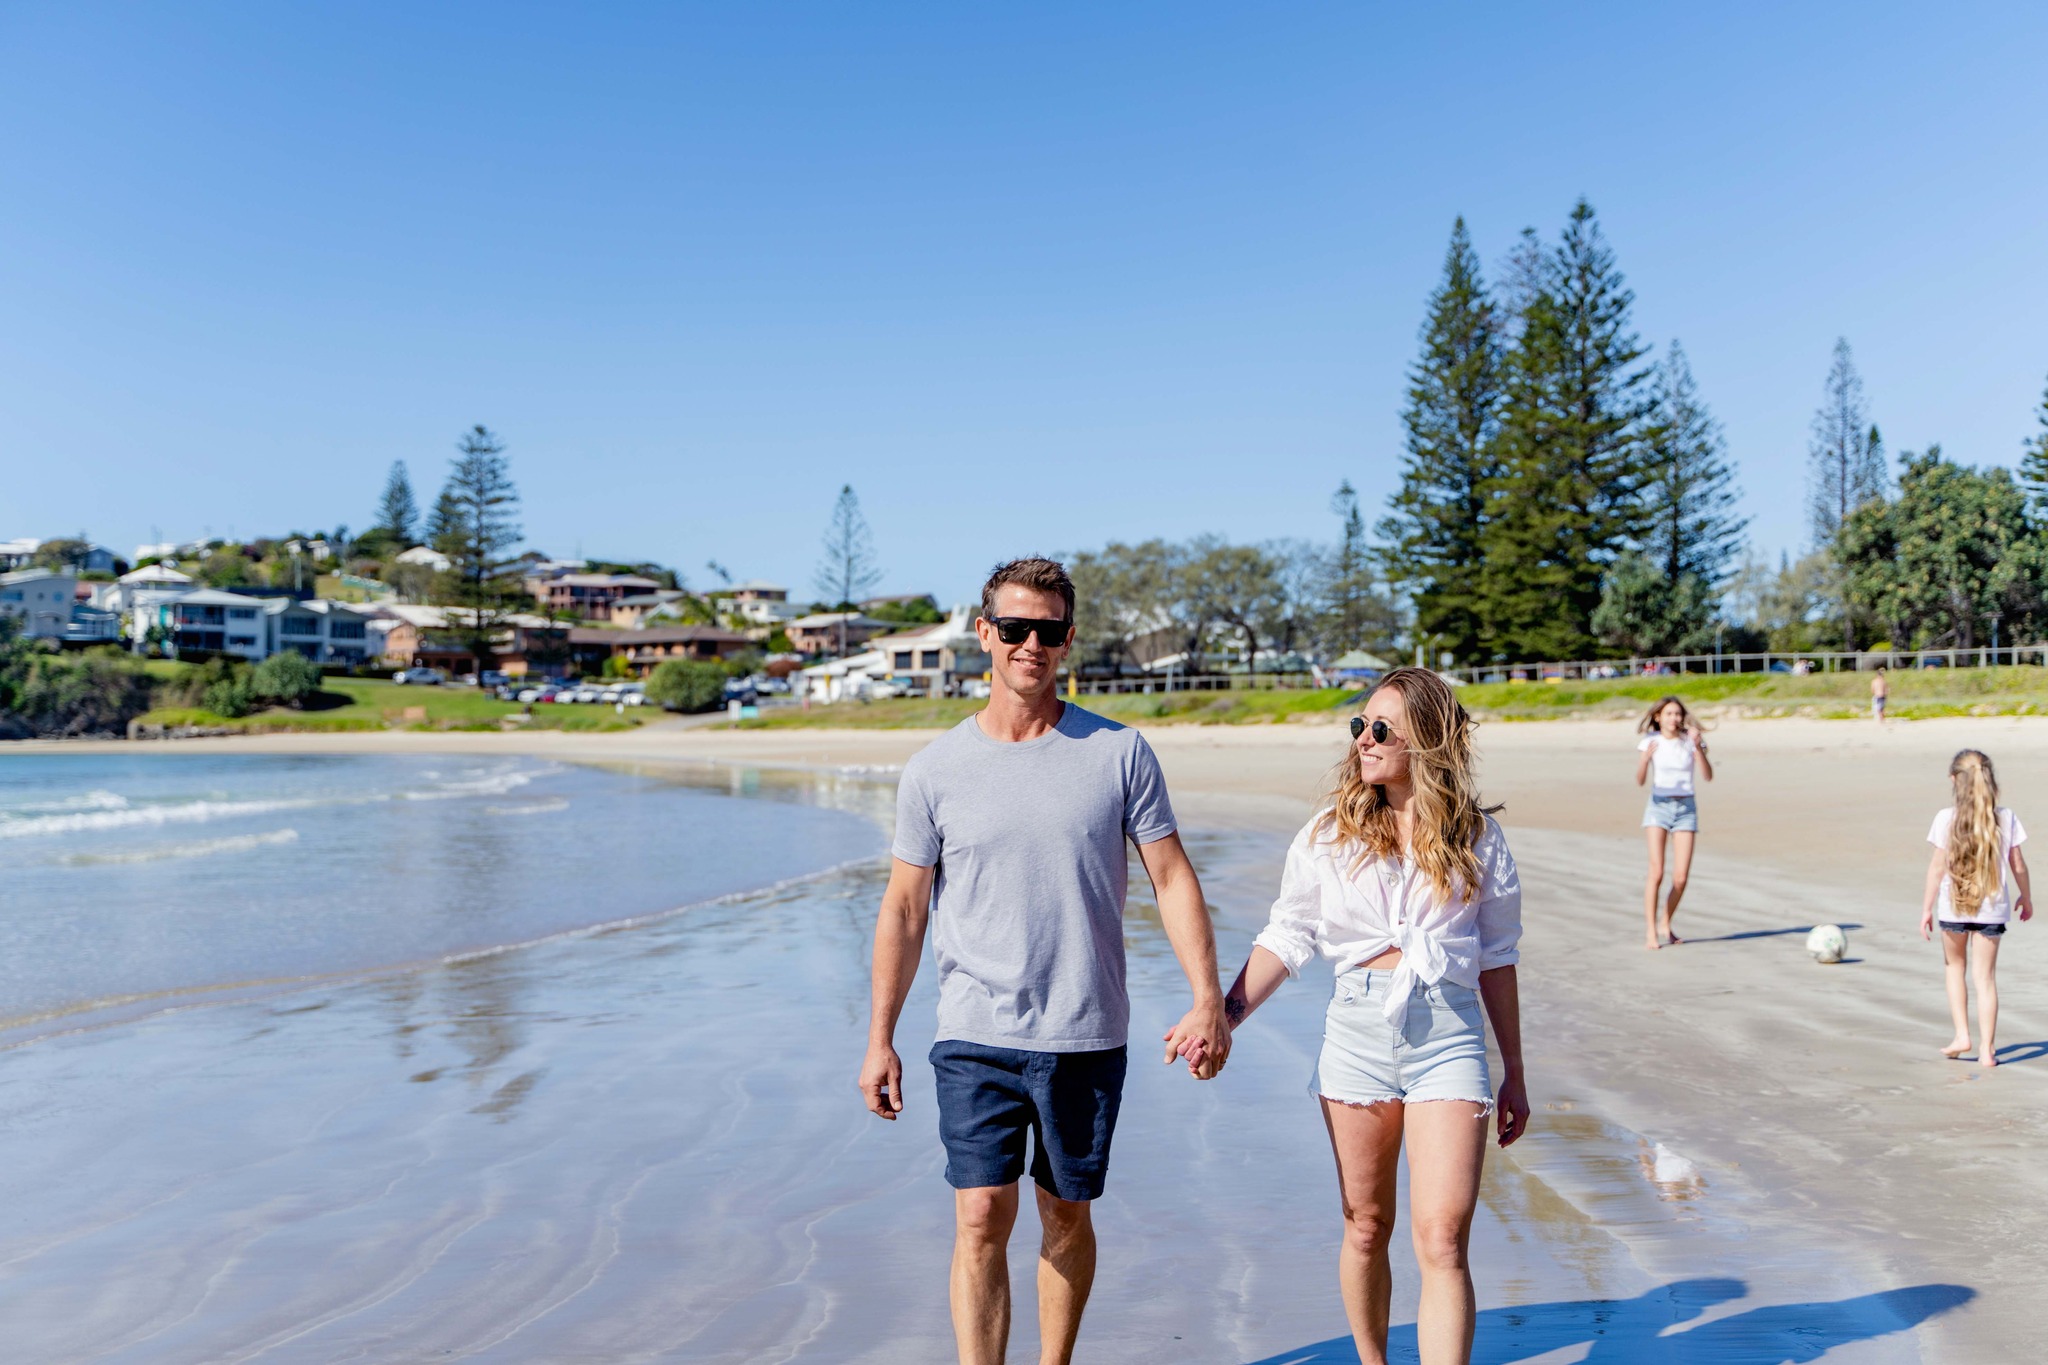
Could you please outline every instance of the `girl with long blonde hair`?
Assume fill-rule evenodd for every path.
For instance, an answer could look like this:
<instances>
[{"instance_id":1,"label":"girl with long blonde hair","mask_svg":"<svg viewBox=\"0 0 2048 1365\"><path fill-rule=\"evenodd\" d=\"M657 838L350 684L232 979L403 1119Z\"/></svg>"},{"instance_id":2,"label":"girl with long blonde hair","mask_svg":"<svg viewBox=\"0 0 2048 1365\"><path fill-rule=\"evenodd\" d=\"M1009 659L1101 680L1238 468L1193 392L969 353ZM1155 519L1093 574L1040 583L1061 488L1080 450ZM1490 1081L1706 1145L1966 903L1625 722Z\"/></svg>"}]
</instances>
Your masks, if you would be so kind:
<instances>
[{"instance_id":1,"label":"girl with long blonde hair","mask_svg":"<svg viewBox=\"0 0 2048 1365\"><path fill-rule=\"evenodd\" d=\"M1338 1266L1343 1299L1359 1357L1369 1364L1385 1360L1391 1286L1388 1246L1396 1216L1396 1165L1406 1139L1411 1231L1422 1280L1417 1334L1424 1365L1452 1365L1470 1359L1475 1301L1466 1252L1483 1163L1488 1114L1497 1114L1497 1142L1506 1147L1525 1132L1530 1110L1523 1079L1516 969L1521 928L1519 876L1502 831L1476 793L1471 720L1444 678L1421 668L1400 668L1384 677L1350 725L1353 740L1337 770L1334 793L1293 840L1272 914L1226 999L1226 1013L1235 1027L1317 955L1336 964L1335 985L1310 1090L1318 1099L1337 1165L1345 1230ZM1506 1070L1497 1093L1490 1086L1484 1031L1490 1018Z\"/></svg>"},{"instance_id":2,"label":"girl with long blonde hair","mask_svg":"<svg viewBox=\"0 0 2048 1365\"><path fill-rule=\"evenodd\" d=\"M1954 803L1937 813L1927 839L1935 847L1927 871L1920 928L1923 938L1930 938L1937 922L1942 932L1946 986L1954 1030L1952 1040L1940 1050L1949 1059L1958 1059L1971 1049L1967 998L1971 983L1976 988L1979 1032L1978 1063L1985 1067L1997 1066L1996 1031L1998 1004L1995 969L2000 941L2015 914L2022 923L2032 916L2029 872L2020 846L2027 836L2016 814L1998 803L1998 787L1991 759L1979 751L1966 749L1957 754L1949 767ZM2019 896L2010 896L2007 873Z\"/></svg>"}]
</instances>

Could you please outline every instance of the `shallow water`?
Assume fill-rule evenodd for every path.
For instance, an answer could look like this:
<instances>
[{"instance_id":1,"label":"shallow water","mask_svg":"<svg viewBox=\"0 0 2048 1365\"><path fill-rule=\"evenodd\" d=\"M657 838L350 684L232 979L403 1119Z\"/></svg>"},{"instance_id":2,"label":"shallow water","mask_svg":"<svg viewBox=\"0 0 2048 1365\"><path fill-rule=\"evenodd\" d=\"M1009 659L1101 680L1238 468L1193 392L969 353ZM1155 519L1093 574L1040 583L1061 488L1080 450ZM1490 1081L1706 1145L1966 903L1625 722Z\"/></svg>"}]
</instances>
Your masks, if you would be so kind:
<instances>
[{"instance_id":1,"label":"shallow water","mask_svg":"<svg viewBox=\"0 0 2048 1365\"><path fill-rule=\"evenodd\" d=\"M811 801L785 800L769 808L730 799L727 778L685 784L670 776L608 772L523 758L95 754L0 755L0 1027L105 1001L146 1002L202 989L378 968L488 949L671 908L873 854L879 842L873 823ZM786 782L784 796L807 795Z\"/></svg>"},{"instance_id":2,"label":"shallow water","mask_svg":"<svg viewBox=\"0 0 2048 1365\"><path fill-rule=\"evenodd\" d=\"M461 1359L515 1361L895 1361L951 1358L944 1280L952 1217L922 1053L931 1036L932 973L922 972L899 1035L909 1109L895 1125L867 1116L852 1086L867 1022L866 958L883 869L877 858L603 931L393 971L78 1029L0 1051L0 1278L11 1352L24 1359L177 1362ZM1329 1152L1306 1083L1328 982L1286 987L1243 1034L1222 1080L1195 1084L1149 1050L1187 998L1152 905L1135 895L1129 920L1134 1055L1109 1192L1097 1209L1103 1264L1082 1339L1085 1357L1121 1361L1350 1362L1333 1278L1338 1215ZM1490 1165L1474 1236L1484 1360L1915 1360L1906 1327L1957 1302L1947 1286L1868 1286L1850 1263L1765 1220L1733 1181L1552 1095L1528 1143ZM887 783L775 778L737 770L686 792L644 776L548 772L479 804L565 799L571 811L608 791L668 812L724 801L726 872L763 881L787 876L801 851L822 867L842 836L875 853ZM1188 837L1218 914L1221 955L1234 966L1253 930L1286 836L1220 830ZM1013 1245L1019 1307L1013 1359L1032 1354L1029 1207ZM1396 1322L1413 1322L1416 1276L1404 1236L1396 1235ZM826 817L822 843L792 845L793 812ZM625 909L606 880L578 901ZM1413 1328L1399 1327L1395 1358L1413 1359Z\"/></svg>"}]
</instances>

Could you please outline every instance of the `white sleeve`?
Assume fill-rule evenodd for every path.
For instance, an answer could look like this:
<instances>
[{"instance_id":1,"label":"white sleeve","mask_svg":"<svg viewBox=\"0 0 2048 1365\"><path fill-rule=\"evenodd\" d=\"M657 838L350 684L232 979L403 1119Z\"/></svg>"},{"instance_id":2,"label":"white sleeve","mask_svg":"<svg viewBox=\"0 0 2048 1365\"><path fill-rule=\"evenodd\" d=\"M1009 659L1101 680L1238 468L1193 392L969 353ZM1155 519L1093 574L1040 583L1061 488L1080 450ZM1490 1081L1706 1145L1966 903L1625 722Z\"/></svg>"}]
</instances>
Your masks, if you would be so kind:
<instances>
[{"instance_id":1,"label":"white sleeve","mask_svg":"<svg viewBox=\"0 0 2048 1365\"><path fill-rule=\"evenodd\" d=\"M1489 818L1487 832L1476 851L1481 857L1483 883L1477 906L1477 924L1480 947L1479 970L1517 964L1519 960L1519 942L1522 932L1519 871L1499 826Z\"/></svg>"},{"instance_id":2,"label":"white sleeve","mask_svg":"<svg viewBox=\"0 0 2048 1365\"><path fill-rule=\"evenodd\" d=\"M1256 936L1255 945L1266 948L1279 959L1291 977L1295 977L1317 951L1321 920L1321 883L1310 851L1313 822L1299 833L1288 851L1279 893L1271 908L1267 927Z\"/></svg>"},{"instance_id":3,"label":"white sleeve","mask_svg":"<svg viewBox=\"0 0 2048 1365\"><path fill-rule=\"evenodd\" d=\"M1927 836L1927 842L1938 848L1947 849L1949 841L1949 829L1953 814L1952 809L1943 809L1936 814Z\"/></svg>"},{"instance_id":4,"label":"white sleeve","mask_svg":"<svg viewBox=\"0 0 2048 1365\"><path fill-rule=\"evenodd\" d=\"M1636 748L1638 752L1650 750L1656 741L1656 735L1644 735Z\"/></svg>"},{"instance_id":5,"label":"white sleeve","mask_svg":"<svg viewBox=\"0 0 2048 1365\"><path fill-rule=\"evenodd\" d=\"M2027 835L2016 813L2008 809L2006 815L2009 830L2008 841L2008 848L2015 848L2026 841Z\"/></svg>"}]
</instances>

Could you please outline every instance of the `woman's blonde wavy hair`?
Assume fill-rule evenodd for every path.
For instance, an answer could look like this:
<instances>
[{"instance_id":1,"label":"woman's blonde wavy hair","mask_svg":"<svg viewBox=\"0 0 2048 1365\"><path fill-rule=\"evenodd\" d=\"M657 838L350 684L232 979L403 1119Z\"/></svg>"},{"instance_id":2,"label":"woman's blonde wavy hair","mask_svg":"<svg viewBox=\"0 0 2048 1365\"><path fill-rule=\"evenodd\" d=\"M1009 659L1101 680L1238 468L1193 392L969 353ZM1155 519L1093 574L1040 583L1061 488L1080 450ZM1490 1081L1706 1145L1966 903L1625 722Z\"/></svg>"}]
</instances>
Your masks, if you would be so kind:
<instances>
[{"instance_id":1,"label":"woman's blonde wavy hair","mask_svg":"<svg viewBox=\"0 0 2048 1365\"><path fill-rule=\"evenodd\" d=\"M1980 751L1965 748L1954 757L1949 770L1955 802L1947 849L1953 904L1957 915L1972 915L1983 902L2000 891L2005 873L1999 862L2000 831L1997 813L1998 788L1992 761Z\"/></svg>"},{"instance_id":2,"label":"woman's blonde wavy hair","mask_svg":"<svg viewBox=\"0 0 2048 1365\"><path fill-rule=\"evenodd\" d=\"M1479 887L1482 873L1474 849L1485 828L1485 817L1503 807L1481 805L1476 789L1472 741L1473 721L1443 678L1425 669L1404 666L1387 673L1373 691L1391 687L1402 695L1406 712L1403 733L1416 807L1411 854L1417 867L1445 902ZM1320 816L1318 832L1330 831L1338 842L1357 846L1360 862L1367 857L1401 859L1398 824L1383 787L1367 783L1362 775L1355 741L1337 768L1330 802Z\"/></svg>"}]
</instances>

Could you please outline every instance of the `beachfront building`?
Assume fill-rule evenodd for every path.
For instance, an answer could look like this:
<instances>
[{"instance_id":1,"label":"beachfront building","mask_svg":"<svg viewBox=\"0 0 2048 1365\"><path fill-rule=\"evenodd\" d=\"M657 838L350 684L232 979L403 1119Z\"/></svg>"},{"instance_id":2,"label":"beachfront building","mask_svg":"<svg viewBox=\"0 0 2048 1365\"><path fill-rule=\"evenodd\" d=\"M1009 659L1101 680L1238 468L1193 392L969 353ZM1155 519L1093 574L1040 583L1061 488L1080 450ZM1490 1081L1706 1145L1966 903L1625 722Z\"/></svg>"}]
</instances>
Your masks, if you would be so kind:
<instances>
[{"instance_id":1,"label":"beachfront building","mask_svg":"<svg viewBox=\"0 0 2048 1365\"><path fill-rule=\"evenodd\" d=\"M761 580L747 580L714 597L713 608L721 617L735 616L747 622L748 626L770 632L803 616L803 609L788 601L788 591L784 586Z\"/></svg>"},{"instance_id":2,"label":"beachfront building","mask_svg":"<svg viewBox=\"0 0 2048 1365\"><path fill-rule=\"evenodd\" d=\"M958 695L966 680L983 676L992 665L987 654L983 652L973 628L973 613L958 607L946 621L874 637L868 643L869 650L881 656L887 664L886 676L901 694L940 697Z\"/></svg>"},{"instance_id":3,"label":"beachfront building","mask_svg":"<svg viewBox=\"0 0 2048 1365\"><path fill-rule=\"evenodd\" d=\"M355 666L370 659L369 610L349 604L326 600L299 601L287 598L272 598L263 604L267 623L267 654L293 649L316 663Z\"/></svg>"},{"instance_id":4,"label":"beachfront building","mask_svg":"<svg viewBox=\"0 0 2048 1365\"><path fill-rule=\"evenodd\" d=\"M890 623L877 620L858 612L822 612L799 617L786 623L784 629L794 649L807 656L840 654L843 637L845 650L850 653L863 649L869 640L890 630Z\"/></svg>"},{"instance_id":5,"label":"beachfront building","mask_svg":"<svg viewBox=\"0 0 2048 1365\"><path fill-rule=\"evenodd\" d=\"M627 598L654 593L662 588L657 581L640 575L571 573L551 578L539 583L537 592L530 580L529 589L540 603L550 611L589 620L610 620L613 604Z\"/></svg>"},{"instance_id":6,"label":"beachfront building","mask_svg":"<svg viewBox=\"0 0 2048 1365\"><path fill-rule=\"evenodd\" d=\"M0 574L0 614L19 622L20 634L30 638L63 639L71 621L77 586L76 574L70 570L58 571L45 568L28 568Z\"/></svg>"},{"instance_id":7,"label":"beachfront building","mask_svg":"<svg viewBox=\"0 0 2048 1365\"><path fill-rule=\"evenodd\" d=\"M456 675L476 671L479 662L450 614L460 609L415 604L381 603L358 608L365 616L368 634L366 655L394 668L431 667ZM514 613L502 619L492 641L492 667L514 677L535 676L560 677L573 665L567 644L568 628L532 613Z\"/></svg>"},{"instance_id":8,"label":"beachfront building","mask_svg":"<svg viewBox=\"0 0 2048 1365\"><path fill-rule=\"evenodd\" d=\"M436 573L444 573L450 571L454 562L446 555L429 547L422 545L409 548L396 556L396 562L406 564L421 565Z\"/></svg>"},{"instance_id":9,"label":"beachfront building","mask_svg":"<svg viewBox=\"0 0 2048 1365\"><path fill-rule=\"evenodd\" d=\"M866 698L887 678L890 659L879 652L870 651L800 669L791 676L792 697L807 704L826 704Z\"/></svg>"},{"instance_id":10,"label":"beachfront building","mask_svg":"<svg viewBox=\"0 0 2048 1365\"><path fill-rule=\"evenodd\" d=\"M186 592L156 605L153 624L163 627L167 651L177 657L196 655L229 655L254 663L269 656L269 624L265 615L269 600L204 587Z\"/></svg>"},{"instance_id":11,"label":"beachfront building","mask_svg":"<svg viewBox=\"0 0 2048 1365\"><path fill-rule=\"evenodd\" d=\"M675 606L688 599L688 594L679 590L658 589L653 592L638 594L618 599L611 604L609 619L614 626L626 629L635 629L649 624L652 619L666 615L673 615Z\"/></svg>"},{"instance_id":12,"label":"beachfront building","mask_svg":"<svg viewBox=\"0 0 2048 1365\"><path fill-rule=\"evenodd\" d=\"M731 658L755 646L753 640L745 634L713 626L695 625L627 630L582 627L568 631L569 651L576 670L585 676L601 674L610 658L622 658L636 676L645 676L668 659L715 661Z\"/></svg>"}]
</instances>

